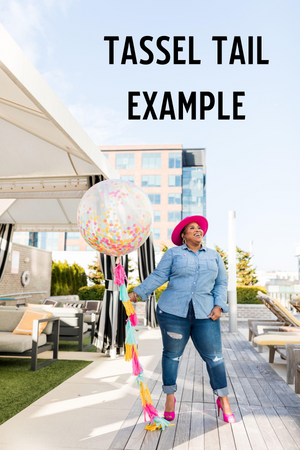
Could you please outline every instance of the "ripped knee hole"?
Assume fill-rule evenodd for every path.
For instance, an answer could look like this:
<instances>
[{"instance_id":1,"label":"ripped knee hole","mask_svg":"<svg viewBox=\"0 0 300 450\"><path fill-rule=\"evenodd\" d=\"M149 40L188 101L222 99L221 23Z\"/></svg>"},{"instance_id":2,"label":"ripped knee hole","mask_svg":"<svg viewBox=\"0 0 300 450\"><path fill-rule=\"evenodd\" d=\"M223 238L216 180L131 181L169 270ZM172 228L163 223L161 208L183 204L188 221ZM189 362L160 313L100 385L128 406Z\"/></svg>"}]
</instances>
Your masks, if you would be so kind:
<instances>
[{"instance_id":1,"label":"ripped knee hole","mask_svg":"<svg viewBox=\"0 0 300 450\"><path fill-rule=\"evenodd\" d=\"M175 339L182 339L182 335L180 334L169 332L166 333L172 338Z\"/></svg>"}]
</instances>

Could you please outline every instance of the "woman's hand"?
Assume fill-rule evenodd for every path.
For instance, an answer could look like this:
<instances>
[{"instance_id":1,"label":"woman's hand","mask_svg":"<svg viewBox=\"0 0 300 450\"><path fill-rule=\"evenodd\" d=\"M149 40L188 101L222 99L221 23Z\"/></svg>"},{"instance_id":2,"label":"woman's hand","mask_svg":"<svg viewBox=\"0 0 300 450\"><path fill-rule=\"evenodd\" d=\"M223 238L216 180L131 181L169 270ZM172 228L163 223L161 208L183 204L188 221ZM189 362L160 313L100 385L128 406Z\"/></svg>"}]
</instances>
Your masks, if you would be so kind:
<instances>
[{"instance_id":1,"label":"woman's hand","mask_svg":"<svg viewBox=\"0 0 300 450\"><path fill-rule=\"evenodd\" d=\"M221 316L221 311L222 313L221 307L220 307L216 305L212 310L210 315L207 316L209 317L214 321L220 318Z\"/></svg>"},{"instance_id":2,"label":"woman's hand","mask_svg":"<svg viewBox=\"0 0 300 450\"><path fill-rule=\"evenodd\" d=\"M138 295L134 292L128 294L130 299L130 301L134 302L134 303L138 302Z\"/></svg>"}]
</instances>

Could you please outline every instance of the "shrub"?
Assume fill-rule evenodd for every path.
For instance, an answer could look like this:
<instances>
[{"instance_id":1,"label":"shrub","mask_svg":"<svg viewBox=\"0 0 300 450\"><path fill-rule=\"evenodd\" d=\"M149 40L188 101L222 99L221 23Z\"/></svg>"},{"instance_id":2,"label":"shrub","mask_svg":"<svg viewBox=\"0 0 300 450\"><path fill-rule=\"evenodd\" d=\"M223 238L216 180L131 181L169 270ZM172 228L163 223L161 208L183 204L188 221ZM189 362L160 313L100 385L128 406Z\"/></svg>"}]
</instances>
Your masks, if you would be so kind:
<instances>
[{"instance_id":1,"label":"shrub","mask_svg":"<svg viewBox=\"0 0 300 450\"><path fill-rule=\"evenodd\" d=\"M256 286L238 286L237 289L237 303L240 304L262 304L262 302L256 297L258 292L259 291L260 291L266 294L267 293L265 288L264 287Z\"/></svg>"},{"instance_id":2,"label":"shrub","mask_svg":"<svg viewBox=\"0 0 300 450\"><path fill-rule=\"evenodd\" d=\"M105 286L97 284L97 285L92 286L88 287L81 287L78 291L79 299L82 300L103 300L104 293L105 289Z\"/></svg>"},{"instance_id":3,"label":"shrub","mask_svg":"<svg viewBox=\"0 0 300 450\"><path fill-rule=\"evenodd\" d=\"M87 285L87 278L84 269L75 263L70 267L66 261L64 263L60 262L56 263L52 261L51 296L66 295L72 295L77 294L80 287Z\"/></svg>"},{"instance_id":4,"label":"shrub","mask_svg":"<svg viewBox=\"0 0 300 450\"><path fill-rule=\"evenodd\" d=\"M103 300L104 293L105 289L105 286L99 285L93 285L95 286L85 287L81 287L78 292L78 293L80 300ZM128 285L127 289L129 294L132 292L135 285Z\"/></svg>"},{"instance_id":5,"label":"shrub","mask_svg":"<svg viewBox=\"0 0 300 450\"><path fill-rule=\"evenodd\" d=\"M266 289L264 287L254 286L249 287L247 286L243 286L241 287L237 287L237 304L262 304L260 300L256 298L258 291L266 293ZM104 290L105 292L105 287L101 285L95 285L90 287L81 287L78 292L80 300L103 300ZM162 293L166 288L168 284L165 284L155 290L156 297L156 301L158 301ZM128 293L131 293L136 285L128 285Z\"/></svg>"}]
</instances>

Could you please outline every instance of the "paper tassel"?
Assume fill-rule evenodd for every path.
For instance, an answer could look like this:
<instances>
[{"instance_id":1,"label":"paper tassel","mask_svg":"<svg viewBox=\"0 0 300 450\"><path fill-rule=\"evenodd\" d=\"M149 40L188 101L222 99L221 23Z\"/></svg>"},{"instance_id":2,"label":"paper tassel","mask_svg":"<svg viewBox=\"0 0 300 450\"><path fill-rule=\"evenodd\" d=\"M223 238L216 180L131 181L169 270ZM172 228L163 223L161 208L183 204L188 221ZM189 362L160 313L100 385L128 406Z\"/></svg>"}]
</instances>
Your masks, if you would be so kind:
<instances>
[{"instance_id":1,"label":"paper tassel","mask_svg":"<svg viewBox=\"0 0 300 450\"><path fill-rule=\"evenodd\" d=\"M125 300L125 302L129 300L130 300L128 294L127 290L124 284L123 283L120 287L120 299L124 302Z\"/></svg>"},{"instance_id":2,"label":"paper tassel","mask_svg":"<svg viewBox=\"0 0 300 450\"><path fill-rule=\"evenodd\" d=\"M139 355L137 351L136 345L133 345L132 348L132 357L135 357L135 355L138 359L139 357Z\"/></svg>"},{"instance_id":3,"label":"paper tassel","mask_svg":"<svg viewBox=\"0 0 300 450\"><path fill-rule=\"evenodd\" d=\"M129 316L135 313L134 307L133 306L130 300L129 300L125 302L123 302L123 306L124 305L126 312L126 314Z\"/></svg>"},{"instance_id":4,"label":"paper tassel","mask_svg":"<svg viewBox=\"0 0 300 450\"><path fill-rule=\"evenodd\" d=\"M124 268L119 262L116 267L113 268L113 272L115 277L114 282L116 284L120 286L124 284L125 280L125 278L128 282Z\"/></svg>"},{"instance_id":5,"label":"paper tassel","mask_svg":"<svg viewBox=\"0 0 300 450\"><path fill-rule=\"evenodd\" d=\"M125 361L130 361L132 359L133 351L133 346L129 344L125 343Z\"/></svg>"},{"instance_id":6,"label":"paper tassel","mask_svg":"<svg viewBox=\"0 0 300 450\"><path fill-rule=\"evenodd\" d=\"M131 322L129 320L126 325L126 343L132 345L134 344L137 345L138 338L136 330L131 326ZM125 302L124 305L126 304Z\"/></svg>"},{"instance_id":7,"label":"paper tassel","mask_svg":"<svg viewBox=\"0 0 300 450\"><path fill-rule=\"evenodd\" d=\"M162 429L164 432L165 428L176 425L170 423L166 420L164 418L154 417L153 422L154 423L145 426L145 429L149 431L154 431L158 429Z\"/></svg>"},{"instance_id":8,"label":"paper tassel","mask_svg":"<svg viewBox=\"0 0 300 450\"><path fill-rule=\"evenodd\" d=\"M140 388L140 396L142 401L142 405L143 407L146 406L147 403L152 405L153 403L151 397L151 395L149 391L148 387L145 383L141 383Z\"/></svg>"},{"instance_id":9,"label":"paper tassel","mask_svg":"<svg viewBox=\"0 0 300 450\"><path fill-rule=\"evenodd\" d=\"M136 353L133 353L132 358L132 362L133 374L137 376L144 371L140 363L138 357L137 359Z\"/></svg>"},{"instance_id":10,"label":"paper tassel","mask_svg":"<svg viewBox=\"0 0 300 450\"><path fill-rule=\"evenodd\" d=\"M151 404L147 404L143 407L144 413L144 420L147 421L147 413L151 422L151 424L154 420L155 419L153 418L158 416L158 413L154 406Z\"/></svg>"},{"instance_id":11,"label":"paper tassel","mask_svg":"<svg viewBox=\"0 0 300 450\"><path fill-rule=\"evenodd\" d=\"M136 314L136 311L135 313L130 315L129 318L132 326L140 325L139 324L139 320Z\"/></svg>"},{"instance_id":12,"label":"paper tassel","mask_svg":"<svg viewBox=\"0 0 300 450\"><path fill-rule=\"evenodd\" d=\"M120 298L122 301L128 317L126 325L125 357L125 361L131 361L132 359L133 373L136 377L135 383L137 383L140 389L140 398L141 398L145 421L147 420L147 415L149 416L151 423L145 427L146 430L153 431L159 429L164 430L166 427L174 425L162 418L158 418L158 413L153 404L147 384L145 382L143 374L143 368L139 361L139 355L136 348L138 336L136 331L133 327L139 324L138 319L132 304L129 298L127 290L124 284L125 278L128 282L124 269L119 262L113 270L115 277L114 283L120 286Z\"/></svg>"}]
</instances>

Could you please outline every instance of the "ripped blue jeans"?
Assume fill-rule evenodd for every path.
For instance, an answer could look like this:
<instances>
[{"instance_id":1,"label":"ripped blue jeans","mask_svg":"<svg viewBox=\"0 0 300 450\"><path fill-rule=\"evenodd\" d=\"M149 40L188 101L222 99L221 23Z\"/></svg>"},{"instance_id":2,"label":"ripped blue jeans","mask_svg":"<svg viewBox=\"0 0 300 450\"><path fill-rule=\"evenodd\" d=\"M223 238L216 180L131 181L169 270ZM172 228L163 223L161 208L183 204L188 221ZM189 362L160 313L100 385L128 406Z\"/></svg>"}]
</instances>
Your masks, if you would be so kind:
<instances>
[{"instance_id":1,"label":"ripped blue jeans","mask_svg":"<svg viewBox=\"0 0 300 450\"><path fill-rule=\"evenodd\" d=\"M192 302L190 302L187 318L180 317L166 313L157 306L157 319L161 330L163 343L162 368L163 392L169 394L176 392L177 388L176 382L180 358L190 337L191 337L196 349L206 364L211 386L215 394L221 397L228 395L227 381L224 360L222 353L222 348L220 324L220 319L214 321L210 319L196 319L194 313Z\"/></svg>"}]
</instances>

